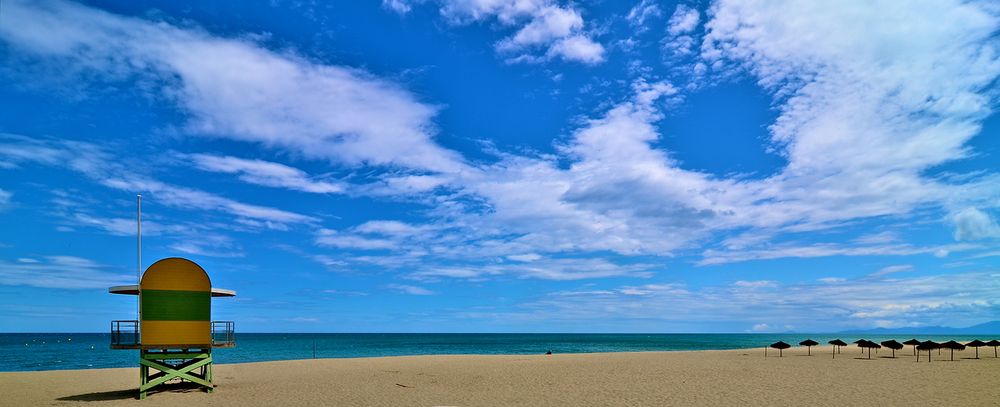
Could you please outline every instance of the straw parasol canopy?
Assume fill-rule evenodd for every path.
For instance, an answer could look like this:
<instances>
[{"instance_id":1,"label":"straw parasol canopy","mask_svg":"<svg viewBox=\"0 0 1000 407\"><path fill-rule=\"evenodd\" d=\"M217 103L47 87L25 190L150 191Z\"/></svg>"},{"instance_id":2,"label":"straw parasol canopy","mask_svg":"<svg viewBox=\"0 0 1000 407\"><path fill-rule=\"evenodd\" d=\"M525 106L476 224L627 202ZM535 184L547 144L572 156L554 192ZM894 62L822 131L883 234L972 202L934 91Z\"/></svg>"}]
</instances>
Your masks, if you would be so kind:
<instances>
[{"instance_id":1,"label":"straw parasol canopy","mask_svg":"<svg viewBox=\"0 0 1000 407\"><path fill-rule=\"evenodd\" d=\"M965 350L966 346L953 340L940 344L942 348L946 348L951 350L951 360L954 361L954 350Z\"/></svg>"},{"instance_id":2,"label":"straw parasol canopy","mask_svg":"<svg viewBox=\"0 0 1000 407\"><path fill-rule=\"evenodd\" d=\"M895 358L895 350L899 350L903 348L905 346L904 345L894 340L887 340L889 341L885 341L881 342L881 345L887 348L892 349L892 358Z\"/></svg>"},{"instance_id":3,"label":"straw parasol canopy","mask_svg":"<svg viewBox=\"0 0 1000 407\"><path fill-rule=\"evenodd\" d=\"M811 339L807 339L799 343L800 346L806 346L807 348L807 355L811 357L811 347L814 346L818 345L819 343Z\"/></svg>"},{"instance_id":4,"label":"straw parasol canopy","mask_svg":"<svg viewBox=\"0 0 1000 407\"><path fill-rule=\"evenodd\" d=\"M994 339L990 341L986 342L986 346L994 347L995 354L995 358L998 357L997 351L997 347L1000 346L1000 341Z\"/></svg>"},{"instance_id":5,"label":"straw parasol canopy","mask_svg":"<svg viewBox=\"0 0 1000 407\"><path fill-rule=\"evenodd\" d=\"M928 340L920 343L914 348L918 351L922 351L926 350L928 353L928 362L932 361L931 360L931 350L940 348L941 345L933 341ZM917 357L917 361L919 361L919 354Z\"/></svg>"},{"instance_id":6,"label":"straw parasol canopy","mask_svg":"<svg viewBox=\"0 0 1000 407\"><path fill-rule=\"evenodd\" d=\"M915 339L908 340L902 343L905 345L913 346L913 352L915 356L917 351L916 347L921 343L919 340Z\"/></svg>"},{"instance_id":7,"label":"straw parasol canopy","mask_svg":"<svg viewBox=\"0 0 1000 407\"><path fill-rule=\"evenodd\" d=\"M782 351L791 347L791 345L786 343L782 341L779 341L768 346L779 350L779 357L783 356L782 355Z\"/></svg>"},{"instance_id":8,"label":"straw parasol canopy","mask_svg":"<svg viewBox=\"0 0 1000 407\"><path fill-rule=\"evenodd\" d=\"M976 354L976 355L975 359L979 359L978 347L987 346L987 344L977 339L972 341L965 344L966 346L975 348Z\"/></svg>"},{"instance_id":9,"label":"straw parasol canopy","mask_svg":"<svg viewBox=\"0 0 1000 407\"><path fill-rule=\"evenodd\" d=\"M828 342L829 344L834 345L833 359L835 356L839 351L839 348L843 346L848 346L848 344L839 339L835 339Z\"/></svg>"}]
</instances>

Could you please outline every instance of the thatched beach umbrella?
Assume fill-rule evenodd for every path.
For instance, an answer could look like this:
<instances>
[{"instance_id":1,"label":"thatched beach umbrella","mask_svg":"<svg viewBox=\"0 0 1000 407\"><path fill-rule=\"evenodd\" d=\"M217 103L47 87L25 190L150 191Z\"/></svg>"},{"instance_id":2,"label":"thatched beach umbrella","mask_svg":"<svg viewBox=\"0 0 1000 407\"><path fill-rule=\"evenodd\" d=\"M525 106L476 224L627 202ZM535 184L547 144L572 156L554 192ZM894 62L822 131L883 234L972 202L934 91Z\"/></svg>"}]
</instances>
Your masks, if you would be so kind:
<instances>
[{"instance_id":1,"label":"thatched beach umbrella","mask_svg":"<svg viewBox=\"0 0 1000 407\"><path fill-rule=\"evenodd\" d=\"M863 346L861 346L869 341L865 339L859 339L851 343L858 345L857 346L861 349L861 353L863 356L865 347Z\"/></svg>"},{"instance_id":2,"label":"thatched beach umbrella","mask_svg":"<svg viewBox=\"0 0 1000 407\"><path fill-rule=\"evenodd\" d=\"M894 340L887 340L889 341L885 341L881 342L881 345L887 348L892 349L892 358L895 358L895 350L899 350L903 348L905 346L904 345Z\"/></svg>"},{"instance_id":3,"label":"thatched beach umbrella","mask_svg":"<svg viewBox=\"0 0 1000 407\"><path fill-rule=\"evenodd\" d=\"M976 352L976 356L975 359L979 359L978 347L987 346L987 344L977 339L972 341L965 344L966 346L970 347L974 347Z\"/></svg>"},{"instance_id":4,"label":"thatched beach umbrella","mask_svg":"<svg viewBox=\"0 0 1000 407\"><path fill-rule=\"evenodd\" d=\"M814 346L818 345L819 343L810 339L808 339L799 343L800 346L806 346L807 348L807 355L811 357L811 347Z\"/></svg>"},{"instance_id":5,"label":"thatched beach umbrella","mask_svg":"<svg viewBox=\"0 0 1000 407\"><path fill-rule=\"evenodd\" d=\"M873 341L869 341L869 360L871 357L871 349L875 349L877 354L877 350L882 348L883 347L879 344Z\"/></svg>"},{"instance_id":6,"label":"thatched beach umbrella","mask_svg":"<svg viewBox=\"0 0 1000 407\"><path fill-rule=\"evenodd\" d=\"M779 350L779 358L780 356L781 358L783 349L787 349L791 347L791 345L781 341L772 344L768 347L774 348Z\"/></svg>"},{"instance_id":7,"label":"thatched beach umbrella","mask_svg":"<svg viewBox=\"0 0 1000 407\"><path fill-rule=\"evenodd\" d=\"M947 348L951 350L951 361L954 361L954 350L965 350L966 346L953 340L940 344L942 348Z\"/></svg>"},{"instance_id":8,"label":"thatched beach umbrella","mask_svg":"<svg viewBox=\"0 0 1000 407\"><path fill-rule=\"evenodd\" d=\"M868 359L871 359L871 349L877 348L881 348L880 345L872 341L862 339L856 342L859 348L862 348L862 354L865 348L869 349L868 350Z\"/></svg>"},{"instance_id":9,"label":"thatched beach umbrella","mask_svg":"<svg viewBox=\"0 0 1000 407\"><path fill-rule=\"evenodd\" d=\"M904 342L903 343L904 345L908 345L913 346L913 353L916 357L917 351L916 346L920 344L921 343L919 340L915 339L911 339Z\"/></svg>"},{"instance_id":10,"label":"thatched beach umbrella","mask_svg":"<svg viewBox=\"0 0 1000 407\"><path fill-rule=\"evenodd\" d=\"M928 362L931 362L931 350L940 348L941 345L935 342L928 340L921 343L916 346L916 350L921 351L925 350L928 351ZM919 363L919 356L918 354L917 359Z\"/></svg>"},{"instance_id":11,"label":"thatched beach umbrella","mask_svg":"<svg viewBox=\"0 0 1000 407\"><path fill-rule=\"evenodd\" d=\"M997 347L1000 346L1000 341L994 339L988 342L986 342L986 346L994 347L995 354L995 358L998 358Z\"/></svg>"},{"instance_id":12,"label":"thatched beach umbrella","mask_svg":"<svg viewBox=\"0 0 1000 407\"><path fill-rule=\"evenodd\" d=\"M848 346L848 344L839 339L835 339L828 342L829 344L834 345L833 359L835 356L839 351L839 348L843 346Z\"/></svg>"}]
</instances>

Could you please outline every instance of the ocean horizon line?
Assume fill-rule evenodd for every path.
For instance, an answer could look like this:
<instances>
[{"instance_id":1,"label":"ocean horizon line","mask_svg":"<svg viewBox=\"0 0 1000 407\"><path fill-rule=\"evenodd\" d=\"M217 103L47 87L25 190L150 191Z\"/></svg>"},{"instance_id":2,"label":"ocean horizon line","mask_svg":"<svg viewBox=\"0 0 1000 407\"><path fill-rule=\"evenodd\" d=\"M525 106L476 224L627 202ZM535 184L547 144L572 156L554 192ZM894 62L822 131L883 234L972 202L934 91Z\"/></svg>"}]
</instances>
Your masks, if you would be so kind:
<instances>
[{"instance_id":1,"label":"ocean horizon line","mask_svg":"<svg viewBox=\"0 0 1000 407\"><path fill-rule=\"evenodd\" d=\"M913 336L937 341L958 340L963 342L978 339L977 335L798 333L500 333L238 333L235 347L215 349L212 353L216 363L240 363L321 358L359 358L370 357L460 354L479 355L527 355L551 352L560 354L587 353L721 350L760 348L776 341L798 343L804 339L812 339L823 344L834 338L850 341L860 337L877 341ZM135 365L136 351L111 349L109 333L0 333L0 371L24 371L130 367ZM66 354L85 357L67 358Z\"/></svg>"}]
</instances>

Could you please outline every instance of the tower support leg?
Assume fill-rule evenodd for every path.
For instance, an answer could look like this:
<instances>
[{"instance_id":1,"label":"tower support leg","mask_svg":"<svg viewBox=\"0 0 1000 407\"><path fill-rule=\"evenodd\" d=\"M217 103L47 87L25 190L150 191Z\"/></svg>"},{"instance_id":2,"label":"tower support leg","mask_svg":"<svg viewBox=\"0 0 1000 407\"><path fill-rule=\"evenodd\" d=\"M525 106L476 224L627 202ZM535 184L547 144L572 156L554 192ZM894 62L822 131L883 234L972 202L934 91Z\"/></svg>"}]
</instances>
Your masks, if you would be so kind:
<instances>
[{"instance_id":1,"label":"tower support leg","mask_svg":"<svg viewBox=\"0 0 1000 407\"><path fill-rule=\"evenodd\" d=\"M201 386L208 392L212 392L214 388L212 381L211 367L213 360L209 349L198 349L196 350L166 351L159 351L141 350L140 359L140 377L139 398L144 400L150 390L173 379L195 383ZM149 374L149 368L155 369L156 373Z\"/></svg>"}]
</instances>

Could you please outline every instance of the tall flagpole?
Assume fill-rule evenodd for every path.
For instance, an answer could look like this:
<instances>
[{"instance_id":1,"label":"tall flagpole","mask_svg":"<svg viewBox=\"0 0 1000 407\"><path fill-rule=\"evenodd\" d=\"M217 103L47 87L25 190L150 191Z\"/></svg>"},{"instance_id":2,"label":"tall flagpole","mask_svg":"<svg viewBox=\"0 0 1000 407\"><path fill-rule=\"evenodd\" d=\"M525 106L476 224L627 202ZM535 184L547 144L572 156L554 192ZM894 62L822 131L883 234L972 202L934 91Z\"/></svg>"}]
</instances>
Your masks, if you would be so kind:
<instances>
[{"instance_id":1,"label":"tall flagpole","mask_svg":"<svg viewBox=\"0 0 1000 407\"><path fill-rule=\"evenodd\" d=\"M136 286L138 291L141 280L141 209L141 194L137 194L137 262L136 275L137 281ZM141 312L140 301L137 301L137 320L141 319Z\"/></svg>"}]
</instances>

